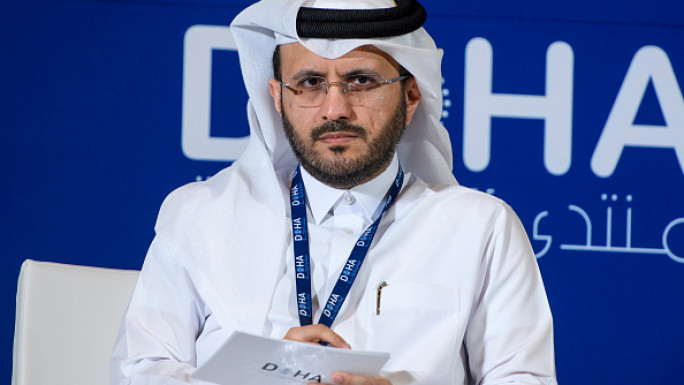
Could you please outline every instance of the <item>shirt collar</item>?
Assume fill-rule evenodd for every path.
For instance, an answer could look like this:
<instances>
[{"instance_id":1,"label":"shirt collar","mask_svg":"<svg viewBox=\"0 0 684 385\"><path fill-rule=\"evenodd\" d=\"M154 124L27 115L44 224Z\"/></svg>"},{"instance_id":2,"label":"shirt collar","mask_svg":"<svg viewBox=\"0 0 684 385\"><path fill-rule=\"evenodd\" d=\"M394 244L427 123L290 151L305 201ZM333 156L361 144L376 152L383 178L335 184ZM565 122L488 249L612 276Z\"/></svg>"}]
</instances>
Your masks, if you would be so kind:
<instances>
[{"instance_id":1,"label":"shirt collar","mask_svg":"<svg viewBox=\"0 0 684 385\"><path fill-rule=\"evenodd\" d=\"M385 197L389 188L394 181L399 167L399 163L396 152L390 164L380 175L367 182L349 189L337 189L329 186L319 181L309 174L303 167L301 168L302 176L306 191L307 203L311 212L313 219L316 224L320 224L334 205L347 193L351 194L360 204L364 212L366 219L370 221L374 220L379 212L378 207Z\"/></svg>"}]
</instances>

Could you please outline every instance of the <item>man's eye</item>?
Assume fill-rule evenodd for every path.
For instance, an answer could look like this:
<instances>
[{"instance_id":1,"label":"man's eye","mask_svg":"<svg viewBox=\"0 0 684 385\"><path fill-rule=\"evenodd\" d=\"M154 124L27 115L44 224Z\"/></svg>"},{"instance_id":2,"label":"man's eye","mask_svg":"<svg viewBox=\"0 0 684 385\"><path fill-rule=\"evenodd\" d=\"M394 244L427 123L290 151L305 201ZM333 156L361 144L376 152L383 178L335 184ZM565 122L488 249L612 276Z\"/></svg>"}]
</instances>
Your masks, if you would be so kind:
<instances>
[{"instance_id":1,"label":"man's eye","mask_svg":"<svg viewBox=\"0 0 684 385\"><path fill-rule=\"evenodd\" d=\"M298 82L298 87L306 89L315 89L321 87L325 80L323 78L319 77L309 77L303 79Z\"/></svg>"},{"instance_id":2,"label":"man's eye","mask_svg":"<svg viewBox=\"0 0 684 385\"><path fill-rule=\"evenodd\" d=\"M348 83L349 90L354 91L366 91L371 90L379 86L379 81L377 77L372 75L365 75L362 74L358 75L353 75L349 76L344 80Z\"/></svg>"},{"instance_id":3,"label":"man's eye","mask_svg":"<svg viewBox=\"0 0 684 385\"><path fill-rule=\"evenodd\" d=\"M360 85L364 85L364 86L376 84L377 82L376 78L370 75L354 75L349 77L347 82L351 84Z\"/></svg>"}]
</instances>

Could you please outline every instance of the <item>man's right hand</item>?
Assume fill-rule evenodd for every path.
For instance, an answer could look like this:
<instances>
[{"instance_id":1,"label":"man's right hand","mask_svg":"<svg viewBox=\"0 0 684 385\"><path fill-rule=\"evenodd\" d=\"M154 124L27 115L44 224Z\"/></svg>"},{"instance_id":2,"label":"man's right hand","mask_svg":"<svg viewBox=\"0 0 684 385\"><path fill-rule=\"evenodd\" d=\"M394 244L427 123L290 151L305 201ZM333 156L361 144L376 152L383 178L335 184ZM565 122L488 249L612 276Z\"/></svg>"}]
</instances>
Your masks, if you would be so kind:
<instances>
[{"instance_id":1,"label":"man's right hand","mask_svg":"<svg viewBox=\"0 0 684 385\"><path fill-rule=\"evenodd\" d=\"M350 345L336 333L326 326L321 324L316 324L314 325L310 325L299 327L294 327L288 330L287 334L285 335L284 339L289 340L303 342L313 344L319 344L320 342L324 342L331 346L346 349L351 349Z\"/></svg>"}]
</instances>

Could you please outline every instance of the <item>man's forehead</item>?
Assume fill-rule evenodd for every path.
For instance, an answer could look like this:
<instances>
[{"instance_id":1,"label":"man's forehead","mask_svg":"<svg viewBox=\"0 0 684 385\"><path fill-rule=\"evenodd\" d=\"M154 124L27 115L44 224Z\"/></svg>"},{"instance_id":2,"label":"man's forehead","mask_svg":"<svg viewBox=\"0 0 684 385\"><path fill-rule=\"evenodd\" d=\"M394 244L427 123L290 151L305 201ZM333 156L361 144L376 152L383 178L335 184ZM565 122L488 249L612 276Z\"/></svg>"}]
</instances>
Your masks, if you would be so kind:
<instances>
[{"instance_id":1,"label":"man's forehead","mask_svg":"<svg viewBox=\"0 0 684 385\"><path fill-rule=\"evenodd\" d=\"M388 53L372 45L362 45L352 50L338 58L332 59L326 59L313 52L298 42L280 45L282 64L287 65L294 61L298 61L307 62L304 60L299 60L305 57L319 59L326 62L333 61L341 61L351 59L379 60L383 64L388 64L392 67L398 69L399 65Z\"/></svg>"}]
</instances>

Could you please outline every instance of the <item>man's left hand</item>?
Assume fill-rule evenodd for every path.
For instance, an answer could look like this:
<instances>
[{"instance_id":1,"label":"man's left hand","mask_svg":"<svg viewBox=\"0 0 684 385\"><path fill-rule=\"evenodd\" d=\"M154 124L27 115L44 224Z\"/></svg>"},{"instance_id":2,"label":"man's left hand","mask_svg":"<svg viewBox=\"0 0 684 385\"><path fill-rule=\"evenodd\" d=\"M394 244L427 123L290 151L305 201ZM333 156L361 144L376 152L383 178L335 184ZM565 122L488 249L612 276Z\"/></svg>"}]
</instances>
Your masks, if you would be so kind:
<instances>
[{"instance_id":1,"label":"man's left hand","mask_svg":"<svg viewBox=\"0 0 684 385\"><path fill-rule=\"evenodd\" d=\"M334 372L332 377L334 382L335 383L330 385L392 385L390 381L380 376L372 377L357 375L341 372ZM315 385L314 383L309 385Z\"/></svg>"}]
</instances>

